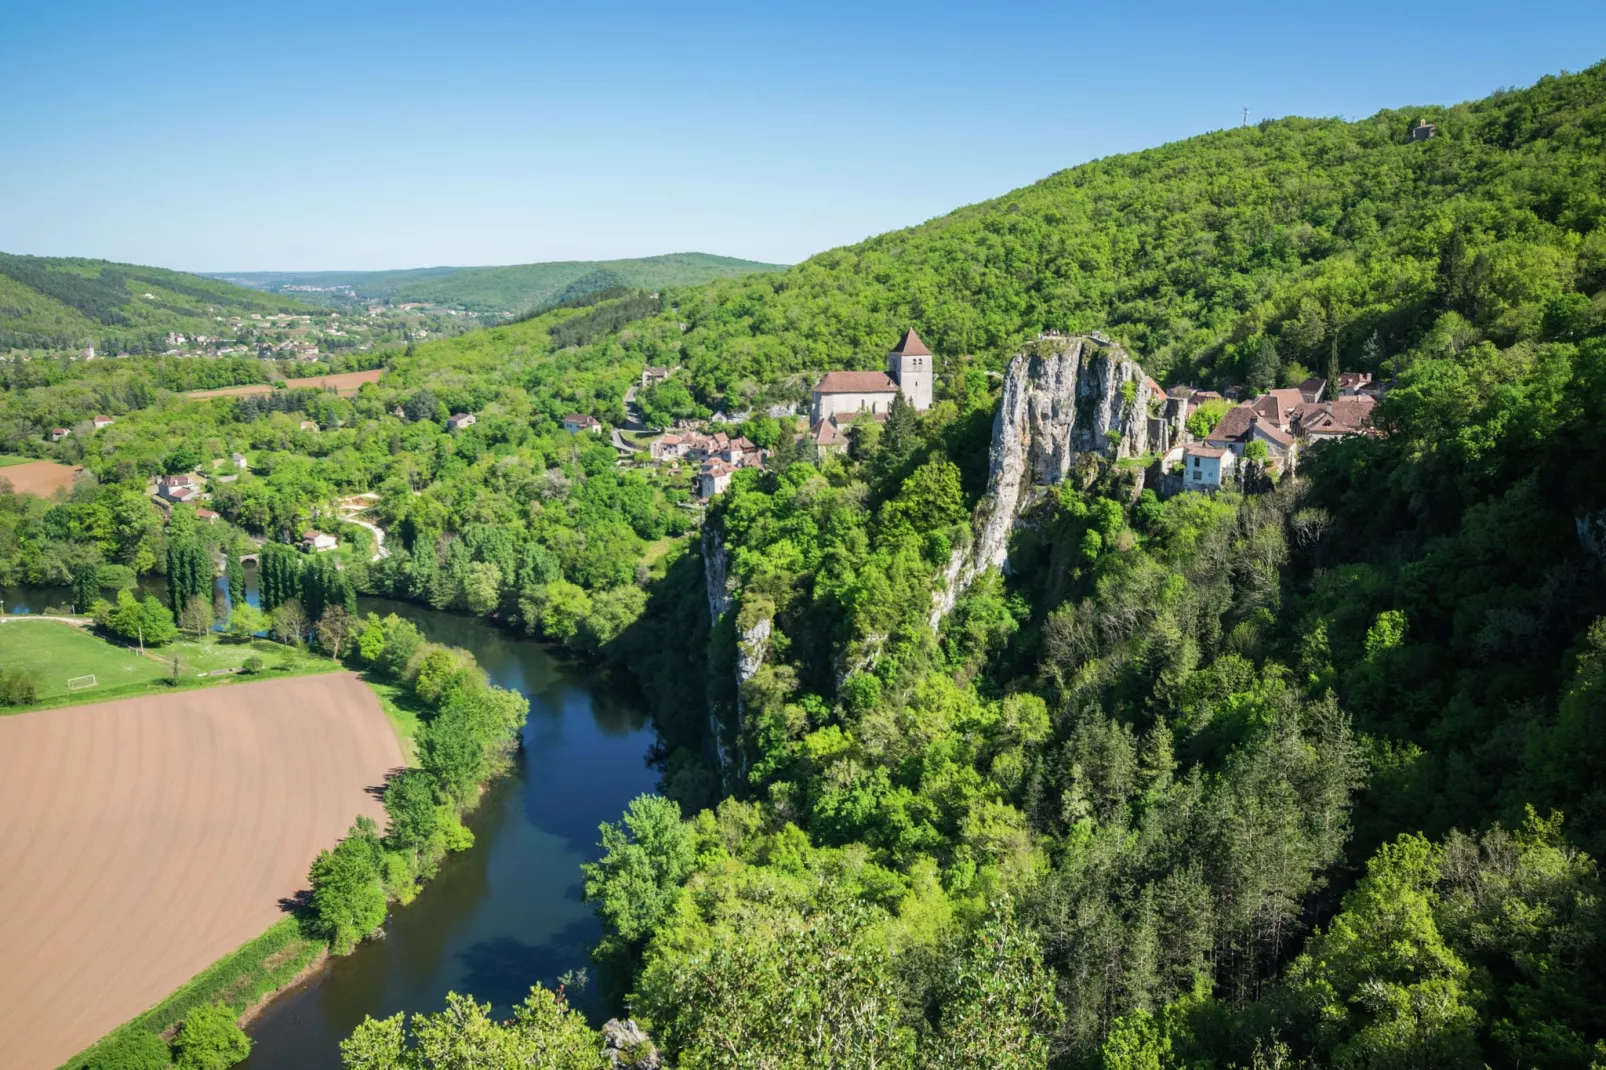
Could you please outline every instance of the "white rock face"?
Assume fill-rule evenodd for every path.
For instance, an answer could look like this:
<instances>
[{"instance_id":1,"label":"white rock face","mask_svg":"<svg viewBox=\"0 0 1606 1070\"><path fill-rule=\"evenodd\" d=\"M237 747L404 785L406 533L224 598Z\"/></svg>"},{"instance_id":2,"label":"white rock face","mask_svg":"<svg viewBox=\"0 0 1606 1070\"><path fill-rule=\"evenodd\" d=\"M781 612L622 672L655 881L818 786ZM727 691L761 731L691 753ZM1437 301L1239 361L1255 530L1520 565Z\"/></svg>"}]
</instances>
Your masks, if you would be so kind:
<instances>
[{"instance_id":1,"label":"white rock face","mask_svg":"<svg viewBox=\"0 0 1606 1070\"><path fill-rule=\"evenodd\" d=\"M1142 455L1148 448L1148 405L1153 394L1144 371L1121 347L1086 337L1040 339L1015 356L1008 367L990 449L988 487L976 515L976 538L970 547L955 550L934 600L930 623L935 629L973 579L989 568L1008 569L1007 547L1017 519L1035 487L1061 484L1083 453L1094 453L1111 460Z\"/></svg>"},{"instance_id":2,"label":"white rock face","mask_svg":"<svg viewBox=\"0 0 1606 1070\"><path fill-rule=\"evenodd\" d=\"M773 623L771 619L766 617L758 620L749 628L741 632L738 637L737 682L739 687L755 676L763 664L772 633Z\"/></svg>"}]
</instances>

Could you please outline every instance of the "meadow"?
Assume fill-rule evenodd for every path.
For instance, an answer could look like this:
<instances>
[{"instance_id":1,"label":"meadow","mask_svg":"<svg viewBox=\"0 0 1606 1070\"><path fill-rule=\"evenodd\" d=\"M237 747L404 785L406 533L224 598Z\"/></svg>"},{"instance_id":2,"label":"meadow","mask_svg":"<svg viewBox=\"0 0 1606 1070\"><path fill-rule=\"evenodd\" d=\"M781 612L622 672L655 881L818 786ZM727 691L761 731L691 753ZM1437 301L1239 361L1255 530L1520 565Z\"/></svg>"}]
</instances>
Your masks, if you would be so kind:
<instances>
[{"instance_id":1,"label":"meadow","mask_svg":"<svg viewBox=\"0 0 1606 1070\"><path fill-rule=\"evenodd\" d=\"M183 638L140 654L137 650L116 644L78 627L61 622L8 617L0 625L0 670L31 669L37 684L37 701L29 706L5 709L8 714L72 703L94 702L218 683L323 672L340 667L331 660L305 654L263 639L246 644L210 639ZM266 673L253 675L241 672L212 676L206 674L243 669L248 657L261 657ZM96 685L69 692L68 680L94 674ZM175 680L172 659L179 659Z\"/></svg>"}]
</instances>

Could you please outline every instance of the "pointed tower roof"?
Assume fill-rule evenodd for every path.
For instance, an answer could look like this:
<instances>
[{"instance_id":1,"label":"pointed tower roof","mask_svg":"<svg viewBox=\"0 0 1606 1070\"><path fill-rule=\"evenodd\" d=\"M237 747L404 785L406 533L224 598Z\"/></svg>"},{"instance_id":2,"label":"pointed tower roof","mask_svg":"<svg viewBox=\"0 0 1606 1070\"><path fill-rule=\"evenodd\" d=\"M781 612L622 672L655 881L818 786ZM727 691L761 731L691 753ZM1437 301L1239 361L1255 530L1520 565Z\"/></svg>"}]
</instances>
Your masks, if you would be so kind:
<instances>
[{"instance_id":1,"label":"pointed tower roof","mask_svg":"<svg viewBox=\"0 0 1606 1070\"><path fill-rule=\"evenodd\" d=\"M931 355L930 351L922 341L913 328L907 330L898 344L890 353L896 355Z\"/></svg>"}]
</instances>

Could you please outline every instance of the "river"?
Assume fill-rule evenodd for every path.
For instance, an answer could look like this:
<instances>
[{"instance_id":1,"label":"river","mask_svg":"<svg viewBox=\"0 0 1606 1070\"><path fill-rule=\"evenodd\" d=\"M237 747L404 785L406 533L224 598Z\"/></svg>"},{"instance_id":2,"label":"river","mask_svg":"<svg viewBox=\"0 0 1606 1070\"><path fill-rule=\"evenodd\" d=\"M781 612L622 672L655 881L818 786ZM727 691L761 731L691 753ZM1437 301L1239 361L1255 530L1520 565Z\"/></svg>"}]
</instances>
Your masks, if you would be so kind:
<instances>
[{"instance_id":1,"label":"river","mask_svg":"<svg viewBox=\"0 0 1606 1070\"><path fill-rule=\"evenodd\" d=\"M588 950L602 934L590 908L580 901L580 862L595 857L599 822L617 819L632 798L654 789L657 775L645 762L653 736L638 703L609 686L585 667L554 656L547 649L474 619L398 602L360 598L360 611L394 612L414 621L429 639L470 650L495 684L525 693L531 703L522 759L513 773L495 784L467 823L477 837L473 849L450 857L411 905L394 908L383 939L367 942L302 985L280 995L250 1024L254 1052L244 1066L254 1070L316 1070L339 1067L338 1042L366 1017L440 1009L448 992L470 993L503 1018L536 981L552 985L562 973L589 965ZM575 1001L596 1015L595 986Z\"/></svg>"}]
</instances>

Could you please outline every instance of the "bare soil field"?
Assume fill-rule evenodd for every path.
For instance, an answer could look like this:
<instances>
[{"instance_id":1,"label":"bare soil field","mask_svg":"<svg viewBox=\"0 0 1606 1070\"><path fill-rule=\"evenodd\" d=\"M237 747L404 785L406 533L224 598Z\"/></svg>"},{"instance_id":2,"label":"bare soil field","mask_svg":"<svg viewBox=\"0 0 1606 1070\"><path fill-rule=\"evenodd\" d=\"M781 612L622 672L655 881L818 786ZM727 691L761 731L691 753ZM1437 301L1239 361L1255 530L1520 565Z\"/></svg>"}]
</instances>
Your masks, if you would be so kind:
<instances>
[{"instance_id":1,"label":"bare soil field","mask_svg":"<svg viewBox=\"0 0 1606 1070\"><path fill-rule=\"evenodd\" d=\"M382 806L370 790L404 762L400 746L372 691L348 672L101 703L0 718L0 1002L0 1068L49 1070L159 1000L217 959L258 935L283 916L281 902L304 890L309 866L321 849L333 846L360 812L383 822Z\"/></svg>"},{"instance_id":2,"label":"bare soil field","mask_svg":"<svg viewBox=\"0 0 1606 1070\"><path fill-rule=\"evenodd\" d=\"M9 482L11 491L18 493L28 493L48 498L59 490L70 488L79 469L48 460L31 460L23 463L8 465L0 469L0 479Z\"/></svg>"},{"instance_id":3,"label":"bare soil field","mask_svg":"<svg viewBox=\"0 0 1606 1070\"><path fill-rule=\"evenodd\" d=\"M342 373L324 376L284 380L288 388L334 389L340 396L348 397L356 394L363 384L378 381L386 369ZM274 384L251 384L242 386L190 392L186 396L193 399L271 394L275 388Z\"/></svg>"}]
</instances>

